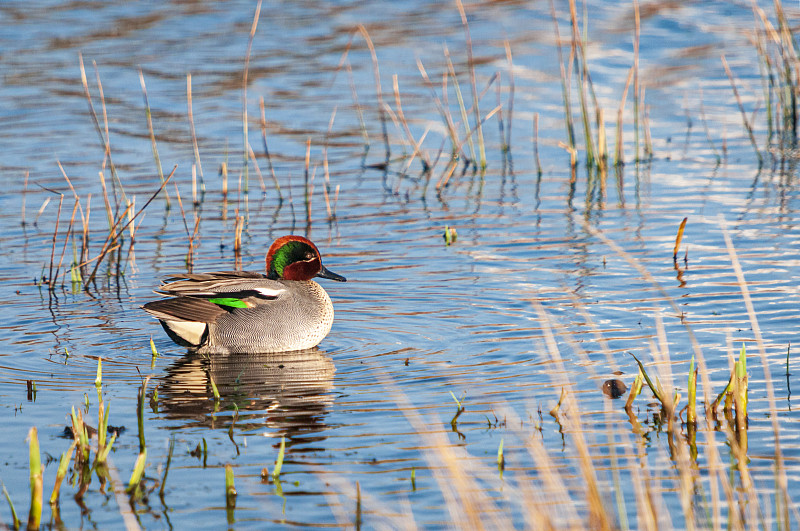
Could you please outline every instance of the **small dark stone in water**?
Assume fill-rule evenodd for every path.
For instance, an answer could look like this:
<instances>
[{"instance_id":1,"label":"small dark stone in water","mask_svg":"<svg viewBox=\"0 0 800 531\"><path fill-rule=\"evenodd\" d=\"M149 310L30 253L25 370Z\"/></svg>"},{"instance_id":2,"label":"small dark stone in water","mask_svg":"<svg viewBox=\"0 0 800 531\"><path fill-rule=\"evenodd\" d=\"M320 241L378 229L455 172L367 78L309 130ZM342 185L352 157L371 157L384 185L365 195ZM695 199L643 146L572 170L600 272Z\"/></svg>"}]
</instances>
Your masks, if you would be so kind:
<instances>
[{"instance_id":1,"label":"small dark stone in water","mask_svg":"<svg viewBox=\"0 0 800 531\"><path fill-rule=\"evenodd\" d=\"M202 444L198 443L195 449L189 452L192 457L200 457L202 454L202 450L201 445Z\"/></svg>"},{"instance_id":2,"label":"small dark stone in water","mask_svg":"<svg viewBox=\"0 0 800 531\"><path fill-rule=\"evenodd\" d=\"M127 429L123 426L117 426L107 425L107 435L110 436L115 435L118 437ZM74 437L73 429L71 425L67 425L64 429L60 436L60 437L69 439L73 439ZM93 427L87 424L84 424L89 438L95 437L98 431Z\"/></svg>"},{"instance_id":3,"label":"small dark stone in water","mask_svg":"<svg viewBox=\"0 0 800 531\"><path fill-rule=\"evenodd\" d=\"M627 390L626 386L623 381L616 379L605 381L602 389L604 394L608 396L613 399L616 399L624 395Z\"/></svg>"},{"instance_id":4,"label":"small dark stone in water","mask_svg":"<svg viewBox=\"0 0 800 531\"><path fill-rule=\"evenodd\" d=\"M404 362L405 367L406 366L409 366L409 358L406 358Z\"/></svg>"},{"instance_id":5,"label":"small dark stone in water","mask_svg":"<svg viewBox=\"0 0 800 531\"><path fill-rule=\"evenodd\" d=\"M624 371L616 370L618 371L613 371L612 375L613 374L617 376L621 376L620 375L624 374Z\"/></svg>"}]
</instances>

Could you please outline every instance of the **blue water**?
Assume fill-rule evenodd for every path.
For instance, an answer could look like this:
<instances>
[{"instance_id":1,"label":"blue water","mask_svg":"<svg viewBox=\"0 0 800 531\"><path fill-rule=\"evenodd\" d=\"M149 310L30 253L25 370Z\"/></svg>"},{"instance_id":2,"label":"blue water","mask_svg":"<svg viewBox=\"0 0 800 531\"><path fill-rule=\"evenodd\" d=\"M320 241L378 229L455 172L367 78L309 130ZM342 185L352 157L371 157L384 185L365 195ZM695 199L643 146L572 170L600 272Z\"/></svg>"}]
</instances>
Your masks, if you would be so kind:
<instances>
[{"instance_id":1,"label":"blue water","mask_svg":"<svg viewBox=\"0 0 800 531\"><path fill-rule=\"evenodd\" d=\"M656 480L649 486L663 505L661 527L684 527L675 465L648 390L634 404L645 435L637 436L622 406L601 394L603 381L619 377L629 388L638 370L630 352L680 390L683 407L692 346L687 324L699 343L715 397L728 381L729 358L747 346L750 396L749 467L759 497L775 496L773 416L776 412L791 494L797 489L799 444L793 390L797 389L798 289L800 271L795 160L771 159L760 170L719 57L724 52L765 153L766 123L757 54L746 38L754 23L749 5L642 6L641 72L654 158L635 165L631 89L624 114L625 166L602 183L586 173L582 137L574 176L566 150L560 75L549 6L512 2L467 5L479 92L499 73L479 103L482 116L502 103L504 127L511 121L509 157L503 154L497 114L485 122L487 169L484 174L459 166L439 193L450 150L446 126L415 63L422 61L440 100L447 46L468 107L472 101L463 27L455 4L417 3L264 3L250 54L247 93L248 136L264 185L252 160L243 168L243 68L255 6L250 2L109 4L7 3L0 6L2 183L0 198L0 398L3 413L2 478L20 515L29 507L27 431L36 425L45 461L44 492L49 497L59 456L70 444L62 436L70 408L82 409L93 426L97 419L96 367L103 358L103 394L114 426L125 426L110 455L124 485L138 454L136 395L148 375L148 399L158 387L158 404L145 410L148 497L134 505L143 528L341 527L354 524L359 484L363 527L463 527L457 508L482 500L486 525L531 527L536 521L527 498L532 488L550 502L557 528L587 521L585 498L574 434L548 414L567 387L581 410L581 428L610 513L619 516L615 487L626 500L622 522L640 528L632 484L644 468ZM320 247L326 266L348 278L346 285L322 281L335 304L337 321L317 351L303 355L202 360L172 343L139 306L151 299L161 277L187 268L188 240L199 216L193 271L233 268L236 212L244 218L240 267L260 271L270 241L286 233L306 234ZM75 200L58 166L60 161L90 219L90 258L99 253L108 230L99 173L103 172L113 208L112 176L81 83L78 54L83 57L94 110L106 134L97 75L102 83L112 158L125 192L140 209L160 184L145 114L139 68L145 81L163 174L178 167L166 190L137 219L134 246L127 234L119 257L104 261L88 293L62 276L73 255L72 238L64 245ZM632 60L632 5L593 1L587 8L589 66L613 153L616 112ZM127 510L95 477L80 507L72 484L61 488L61 517L67 527L120 528ZM397 114L393 75L414 142L428 129L422 155L437 165L427 177L402 125L386 118L391 152L388 167L370 53L358 29L363 23L376 47L384 103ZM763 360L722 233L728 230L747 282L764 347ZM547 471L530 450L532 437L541 442L572 497L566 502L542 483ZM192 205L192 165L196 163L187 108L187 74L191 74L193 118L205 187ZM473 482L450 499L447 484L459 485L441 450L453 450ZM224 469L233 464L238 497L232 523L225 511ZM282 436L287 448L280 487L261 479L261 468L273 468ZM262 140L259 99L265 102L267 142L283 199L275 191ZM700 490L709 493L707 431L700 430ZM566 58L569 53L568 3L555 5ZM710 434L723 467L731 464L725 429ZM447 105L463 139L464 130L452 80L448 79ZM61 275L52 292L40 280L64 253ZM685 216L688 222L676 267L671 258L677 227ZM173 436L175 448L162 500L157 489ZM539 115L537 147L543 173L537 177L533 133L534 112ZM503 41L513 53L513 114L510 110L510 72ZM310 219L305 204L307 141L309 145ZM495 464L501 439L507 464L501 479ZM450 422L457 409L451 393L466 406L454 429ZM457 242L444 245L444 226L457 228ZM60 196L64 193L55 252L52 243ZM209 374L223 393L215 411ZM206 460L189 453L206 440ZM579 137L577 87L573 84L573 107ZM36 397L27 398L26 380L36 382ZM0 504L0 522L11 524L7 507ZM161 355L151 365L150 337ZM227 163L227 197L219 173ZM597 231L621 247L624 254L607 245ZM631 259L653 276L645 279ZM698 515L707 509L698 494Z\"/></svg>"}]
</instances>

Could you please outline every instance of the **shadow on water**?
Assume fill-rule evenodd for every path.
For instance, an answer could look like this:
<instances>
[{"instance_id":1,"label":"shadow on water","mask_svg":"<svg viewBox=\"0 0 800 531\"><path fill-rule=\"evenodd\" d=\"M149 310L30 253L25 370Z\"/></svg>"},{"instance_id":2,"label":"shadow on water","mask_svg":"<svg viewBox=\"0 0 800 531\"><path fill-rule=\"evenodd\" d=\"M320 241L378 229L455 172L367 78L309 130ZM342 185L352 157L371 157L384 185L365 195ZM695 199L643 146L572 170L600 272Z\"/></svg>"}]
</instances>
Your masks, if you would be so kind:
<instances>
[{"instance_id":1,"label":"shadow on water","mask_svg":"<svg viewBox=\"0 0 800 531\"><path fill-rule=\"evenodd\" d=\"M334 363L324 352L315 348L309 350L283 353L237 354L209 357L189 353L169 367L158 383L158 411L168 419L181 421L180 427L228 428L231 416L221 417L215 413L238 410L237 428L245 431L261 428L268 428L288 438L320 432L326 428L325 418L334 401L333 389ZM220 402L214 401L212 378L220 395Z\"/></svg>"}]
</instances>

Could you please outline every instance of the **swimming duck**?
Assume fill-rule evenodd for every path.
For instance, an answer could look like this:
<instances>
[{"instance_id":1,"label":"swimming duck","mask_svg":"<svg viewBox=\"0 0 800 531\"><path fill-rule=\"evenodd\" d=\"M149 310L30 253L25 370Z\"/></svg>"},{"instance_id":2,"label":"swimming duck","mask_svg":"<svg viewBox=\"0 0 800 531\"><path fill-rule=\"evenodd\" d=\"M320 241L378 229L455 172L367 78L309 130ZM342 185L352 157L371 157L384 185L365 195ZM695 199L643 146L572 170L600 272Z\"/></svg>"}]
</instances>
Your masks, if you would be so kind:
<instances>
[{"instance_id":1,"label":"swimming duck","mask_svg":"<svg viewBox=\"0 0 800 531\"><path fill-rule=\"evenodd\" d=\"M159 320L169 337L178 344L208 354L279 352L309 349L319 344L330 331L334 316L333 305L326 291L311 278L318 277L344 282L346 278L323 267L319 250L309 239L300 236L288 235L279 238L272 243L266 256L266 274L256 272L232 271L195 274L191 273L167 278L156 292L172 297L146 303L142 308Z\"/></svg>"}]
</instances>

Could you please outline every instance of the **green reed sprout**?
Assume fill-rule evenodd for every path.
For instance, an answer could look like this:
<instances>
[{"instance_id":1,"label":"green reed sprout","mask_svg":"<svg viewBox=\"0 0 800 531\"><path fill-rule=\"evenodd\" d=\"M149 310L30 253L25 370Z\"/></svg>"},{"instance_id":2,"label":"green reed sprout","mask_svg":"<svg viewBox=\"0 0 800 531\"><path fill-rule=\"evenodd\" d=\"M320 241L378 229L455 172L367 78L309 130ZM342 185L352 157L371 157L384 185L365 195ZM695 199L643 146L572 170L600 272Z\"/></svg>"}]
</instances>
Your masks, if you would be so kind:
<instances>
[{"instance_id":1,"label":"green reed sprout","mask_svg":"<svg viewBox=\"0 0 800 531\"><path fill-rule=\"evenodd\" d=\"M32 427L29 432L28 439L29 439L30 483L31 498L27 528L29 530L38 530L41 522L43 485L41 457L38 436L38 432L36 427Z\"/></svg>"},{"instance_id":2,"label":"green reed sprout","mask_svg":"<svg viewBox=\"0 0 800 531\"><path fill-rule=\"evenodd\" d=\"M77 442L74 440L67 451L61 454L60 458L53 490L49 500L50 505L56 505L58 502L61 483L66 475L71 457L76 446L77 446Z\"/></svg>"}]
</instances>

